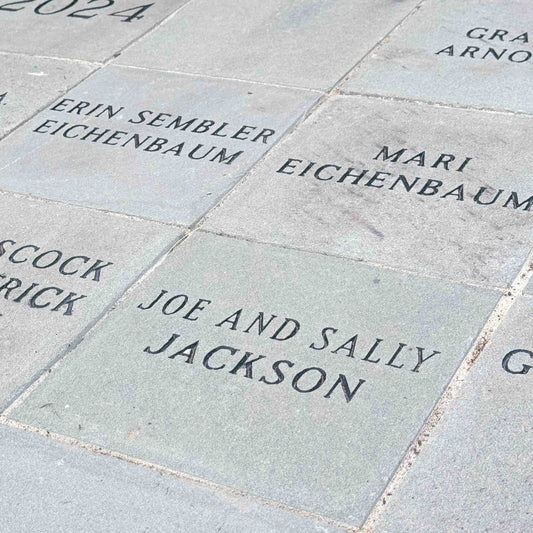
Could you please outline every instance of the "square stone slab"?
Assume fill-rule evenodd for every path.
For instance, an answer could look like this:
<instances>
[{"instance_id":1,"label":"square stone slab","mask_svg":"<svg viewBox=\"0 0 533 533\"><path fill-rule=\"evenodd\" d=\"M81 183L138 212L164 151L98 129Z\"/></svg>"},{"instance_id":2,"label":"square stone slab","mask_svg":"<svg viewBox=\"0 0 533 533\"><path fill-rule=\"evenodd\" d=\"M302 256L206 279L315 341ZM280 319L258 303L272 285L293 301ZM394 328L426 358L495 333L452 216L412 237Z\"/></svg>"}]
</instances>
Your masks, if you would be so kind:
<instances>
[{"instance_id":1,"label":"square stone slab","mask_svg":"<svg viewBox=\"0 0 533 533\"><path fill-rule=\"evenodd\" d=\"M533 154L529 148L533 119L485 112L438 108L424 104L384 101L375 98L338 96L325 103L246 180L209 218L205 228L229 234L344 256L431 275L504 287L515 278L533 245Z\"/></svg>"},{"instance_id":2,"label":"square stone slab","mask_svg":"<svg viewBox=\"0 0 533 533\"><path fill-rule=\"evenodd\" d=\"M150 4L145 4L146 9L140 9L140 3L135 0L124 0L120 1L104 0L96 3L89 0L31 0L6 2L2 0L0 4L0 26L3 30L0 34L0 51L19 52L34 55L61 57L94 61L104 61L144 34L167 16L184 4L187 0L158 0Z\"/></svg>"},{"instance_id":3,"label":"square stone slab","mask_svg":"<svg viewBox=\"0 0 533 533\"><path fill-rule=\"evenodd\" d=\"M122 64L177 71L322 89L329 89L345 74L417 4L416 0L399 1L387 0L252 0L217 0L196 0L185 7L175 16L145 39L124 52L118 61Z\"/></svg>"},{"instance_id":4,"label":"square stone slab","mask_svg":"<svg viewBox=\"0 0 533 533\"><path fill-rule=\"evenodd\" d=\"M157 224L135 221L127 218L68 206L12 197L4 193L0 197L2 216L0 222L0 407L2 407L75 341L179 235L180 229Z\"/></svg>"},{"instance_id":5,"label":"square stone slab","mask_svg":"<svg viewBox=\"0 0 533 533\"><path fill-rule=\"evenodd\" d=\"M196 232L176 249L155 272L24 401L10 414L17 420L91 442L182 471L251 492L358 526L373 506L415 435L473 342L498 299L497 292L373 268L345 260Z\"/></svg>"},{"instance_id":6,"label":"square stone slab","mask_svg":"<svg viewBox=\"0 0 533 533\"><path fill-rule=\"evenodd\" d=\"M350 77L342 86L343 91L409 98L471 106L496 108L533 113L533 32L533 11L530 0L487 0L472 2L460 0L428 0L395 31Z\"/></svg>"},{"instance_id":7,"label":"square stone slab","mask_svg":"<svg viewBox=\"0 0 533 533\"><path fill-rule=\"evenodd\" d=\"M297 515L261 505L248 499L194 484L113 458L93 454L32 433L0 426L0 466L2 473L0 477L2 529L11 533L25 533L36 530L45 533L74 531L84 533L100 531L161 532L169 531L169 523L172 531L192 531L199 533L251 531L260 533L291 532L340 532L341 530L323 522L315 523Z\"/></svg>"},{"instance_id":8,"label":"square stone slab","mask_svg":"<svg viewBox=\"0 0 533 533\"><path fill-rule=\"evenodd\" d=\"M426 533L499 531L513 533L523 533L533 529L533 405L531 398L533 375L533 299L527 298L516 303L491 342L479 359L437 428L422 449L408 476L390 499L389 504L375 531L391 533L409 533L420 530Z\"/></svg>"},{"instance_id":9,"label":"square stone slab","mask_svg":"<svg viewBox=\"0 0 533 533\"><path fill-rule=\"evenodd\" d=\"M43 107L54 100L90 73L96 67L90 64L40 58L33 58L16 55L0 54L0 69L2 73L2 78L0 82L0 138L4 136L21 122L36 113Z\"/></svg>"},{"instance_id":10,"label":"square stone slab","mask_svg":"<svg viewBox=\"0 0 533 533\"><path fill-rule=\"evenodd\" d=\"M319 97L318 92L269 87L262 85L114 67L110 67L99 71L31 120L0 145L0 188L174 223L191 224L199 218L244 175L247 171Z\"/></svg>"}]
</instances>

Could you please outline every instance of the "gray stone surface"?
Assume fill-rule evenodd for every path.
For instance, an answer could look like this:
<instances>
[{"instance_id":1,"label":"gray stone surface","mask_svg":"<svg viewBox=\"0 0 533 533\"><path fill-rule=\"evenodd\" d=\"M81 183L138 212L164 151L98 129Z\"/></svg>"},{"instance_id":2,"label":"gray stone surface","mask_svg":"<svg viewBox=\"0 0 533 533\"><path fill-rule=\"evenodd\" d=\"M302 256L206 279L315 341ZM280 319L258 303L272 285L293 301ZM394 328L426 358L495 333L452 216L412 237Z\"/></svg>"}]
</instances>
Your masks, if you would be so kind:
<instances>
[{"instance_id":1,"label":"gray stone surface","mask_svg":"<svg viewBox=\"0 0 533 533\"><path fill-rule=\"evenodd\" d=\"M200 217L242 177L245 173L318 98L318 92L269 87L262 85L116 67L108 67L97 72L15 132L0 145L0 188L175 223L190 224Z\"/></svg>"},{"instance_id":2,"label":"gray stone surface","mask_svg":"<svg viewBox=\"0 0 533 533\"><path fill-rule=\"evenodd\" d=\"M24 120L30 117L47 104L55 99L90 73L96 67L89 64L5 54L0 54L0 69L2 73L2 78L0 82L0 138L6 134Z\"/></svg>"},{"instance_id":3,"label":"gray stone surface","mask_svg":"<svg viewBox=\"0 0 533 533\"><path fill-rule=\"evenodd\" d=\"M375 530L384 533L410 533L414 531L461 533L497 532L522 533L533 530L533 406L531 399L533 372L533 299L529 298L517 302L498 331L494 340L481 355L458 394L411 469L407 478L390 499L389 504ZM508 368L514 372L527 371L527 374L511 374L503 369L503 359L511 350L529 350L509 356Z\"/></svg>"},{"instance_id":4,"label":"gray stone surface","mask_svg":"<svg viewBox=\"0 0 533 533\"><path fill-rule=\"evenodd\" d=\"M341 90L402 97L480 107L489 107L533 113L533 90L531 70L533 65L533 55L531 27L533 23L533 11L530 0L479 0L471 3L460 0L428 0L393 33L384 45L375 51L350 77L342 86Z\"/></svg>"},{"instance_id":5,"label":"gray stone surface","mask_svg":"<svg viewBox=\"0 0 533 533\"><path fill-rule=\"evenodd\" d=\"M315 532L320 533L342 531L323 522L317 523L287 512L260 505L248 499L200 486L116 459L93 454L34 434L0 425L0 489L2 493L0 508L3 532L24 533L31 531L46 533L68 532L99 533L103 531L154 532L236 533Z\"/></svg>"},{"instance_id":6,"label":"gray stone surface","mask_svg":"<svg viewBox=\"0 0 533 533\"><path fill-rule=\"evenodd\" d=\"M179 236L180 230L159 224L134 221L126 218L68 206L18 198L2 193L0 197L2 216L0 222L0 407L4 405L26 384L42 371L59 353L67 348L155 259L168 246ZM73 256L82 256L69 262Z\"/></svg>"},{"instance_id":7,"label":"gray stone surface","mask_svg":"<svg viewBox=\"0 0 533 533\"><path fill-rule=\"evenodd\" d=\"M92 442L169 467L358 525L373 506L401 458L472 343L499 297L497 292L371 268L349 261L197 232L174 250L161 266L70 355L10 416L17 420ZM237 364L245 356L247 362L265 356L247 368ZM263 332L256 320L260 311L264 313ZM208 359L205 354L225 345ZM163 289L167 293L151 306ZM326 348L323 334L330 340Z\"/></svg>"},{"instance_id":8,"label":"gray stone surface","mask_svg":"<svg viewBox=\"0 0 533 533\"><path fill-rule=\"evenodd\" d=\"M96 3L89 0L59 2L55 1L26 0L25 2L0 2L0 51L19 52L34 55L39 55L96 61L104 61L118 52L132 41L141 36L174 11L184 4L186 0L158 0L142 12L136 13L136 8L142 4L134 0L115 2L108 0ZM114 13L127 11L123 16L109 16ZM141 18L126 19L137 15Z\"/></svg>"},{"instance_id":9,"label":"gray stone surface","mask_svg":"<svg viewBox=\"0 0 533 533\"><path fill-rule=\"evenodd\" d=\"M355 96L337 96L327 101L289 138L285 141L211 214L204 227L219 232L354 258L431 275L504 287L514 279L533 246L533 214L525 209L533 203L533 156L529 147L533 120L529 117L440 108L425 104L385 101L380 99ZM388 146L388 156L405 149L403 153L384 161L383 146ZM479 192L478 201L489 202L497 197L492 205L480 205L473 200ZM442 162L455 156L446 170ZM452 154L437 164L442 153ZM312 162L316 163L306 174L305 169ZM354 176L365 172L359 181Z\"/></svg>"},{"instance_id":10,"label":"gray stone surface","mask_svg":"<svg viewBox=\"0 0 533 533\"><path fill-rule=\"evenodd\" d=\"M533 295L533 281L530 280L530 281L524 292L525 292L526 295Z\"/></svg>"},{"instance_id":11,"label":"gray stone surface","mask_svg":"<svg viewBox=\"0 0 533 533\"><path fill-rule=\"evenodd\" d=\"M231 0L194 0L155 32L126 51L118 60L122 64L290 85L312 88L329 89L345 74L417 4L416 0L272 0L242 0L238 2Z\"/></svg>"}]
</instances>

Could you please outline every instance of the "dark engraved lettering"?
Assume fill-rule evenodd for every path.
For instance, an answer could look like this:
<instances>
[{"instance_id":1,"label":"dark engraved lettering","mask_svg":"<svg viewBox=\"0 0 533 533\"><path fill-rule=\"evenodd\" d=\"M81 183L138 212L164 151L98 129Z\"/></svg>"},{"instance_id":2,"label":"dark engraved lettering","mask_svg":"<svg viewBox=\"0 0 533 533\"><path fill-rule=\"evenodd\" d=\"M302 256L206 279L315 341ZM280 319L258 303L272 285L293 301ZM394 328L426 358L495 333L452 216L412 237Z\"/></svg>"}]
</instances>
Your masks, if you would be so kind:
<instances>
[{"instance_id":1,"label":"dark engraved lettering","mask_svg":"<svg viewBox=\"0 0 533 533\"><path fill-rule=\"evenodd\" d=\"M228 346L218 346L218 347L208 352L205 356L203 360L203 366L208 369L213 370L219 370L223 369L227 365L223 364L215 367L209 364L211 357L215 354L223 350L229 351L231 355L235 355L239 350L235 348Z\"/></svg>"},{"instance_id":2,"label":"dark engraved lettering","mask_svg":"<svg viewBox=\"0 0 533 533\"><path fill-rule=\"evenodd\" d=\"M287 365L291 369L295 364L289 360L280 360L273 363L272 367L277 377L276 381L271 381L267 380L265 376L262 376L258 381L271 385L275 385L279 384L283 382L285 378L285 376L279 367L283 364Z\"/></svg>"},{"instance_id":3,"label":"dark engraved lettering","mask_svg":"<svg viewBox=\"0 0 533 533\"><path fill-rule=\"evenodd\" d=\"M533 351L522 349L516 349L507 353L504 357L502 361L502 366L505 371L511 374L527 374L529 370L533 368ZM521 365L521 369L517 366L510 366L511 361L514 357L520 355L526 355L531 361L530 366L524 363L520 363L521 359L520 356L516 358Z\"/></svg>"},{"instance_id":4,"label":"dark engraved lettering","mask_svg":"<svg viewBox=\"0 0 533 533\"><path fill-rule=\"evenodd\" d=\"M235 366L230 372L230 373L235 375L241 368L245 367L245 377L253 380L252 368L252 364L266 357L262 355L257 356L255 359L248 359L254 354L251 352L246 352L242 358Z\"/></svg>"},{"instance_id":5,"label":"dark engraved lettering","mask_svg":"<svg viewBox=\"0 0 533 533\"><path fill-rule=\"evenodd\" d=\"M168 349L180 335L175 333L171 335L171 336L162 346L161 348L154 350L150 347L148 346L143 350L145 353L154 354L158 354L162 353Z\"/></svg>"},{"instance_id":6,"label":"dark engraved lettering","mask_svg":"<svg viewBox=\"0 0 533 533\"><path fill-rule=\"evenodd\" d=\"M343 374L339 374L338 379L324 397L325 398L330 398L332 394L340 383L346 402L348 403L351 401L360 388L367 380L360 379L354 389L350 390L348 382L346 376Z\"/></svg>"},{"instance_id":7,"label":"dark engraved lettering","mask_svg":"<svg viewBox=\"0 0 533 533\"><path fill-rule=\"evenodd\" d=\"M319 367L309 367L297 373L294 377L292 383L292 388L297 391L301 393L307 393L312 392L318 389L325 381L327 376L325 371ZM311 372L318 372L319 374L318 378L315 383L310 385L310 387L305 389L300 386L300 382L304 376Z\"/></svg>"}]
</instances>

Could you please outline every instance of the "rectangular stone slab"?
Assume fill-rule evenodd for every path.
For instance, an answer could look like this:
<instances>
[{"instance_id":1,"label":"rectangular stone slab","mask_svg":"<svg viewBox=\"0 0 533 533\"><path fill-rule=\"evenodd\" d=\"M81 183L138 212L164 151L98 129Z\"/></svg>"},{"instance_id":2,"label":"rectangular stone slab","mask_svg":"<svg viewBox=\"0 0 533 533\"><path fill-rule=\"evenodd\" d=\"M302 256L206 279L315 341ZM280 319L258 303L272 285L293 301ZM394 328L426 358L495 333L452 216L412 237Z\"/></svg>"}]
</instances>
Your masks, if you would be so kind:
<instances>
[{"instance_id":1,"label":"rectangular stone slab","mask_svg":"<svg viewBox=\"0 0 533 533\"><path fill-rule=\"evenodd\" d=\"M424 104L384 101L377 98L338 96L327 101L244 182L209 218L204 227L214 231L358 259L435 276L505 287L515 278L533 246L533 155L530 149L531 118L435 107Z\"/></svg>"},{"instance_id":2,"label":"rectangular stone slab","mask_svg":"<svg viewBox=\"0 0 533 533\"><path fill-rule=\"evenodd\" d=\"M208 0L196 0L183 8L179 13L145 39L128 49L117 61L121 64L289 85L310 88L329 89L345 74L417 4L415 0L398 2L391 0L271 0L267 2L263 0L219 0L215 2Z\"/></svg>"},{"instance_id":3,"label":"rectangular stone slab","mask_svg":"<svg viewBox=\"0 0 533 533\"><path fill-rule=\"evenodd\" d=\"M342 91L391 96L487 108L505 109L533 113L533 86L531 82L533 62L533 11L530 0L486 0L474 2L465 2L461 0L428 0L397 29L349 78L341 87Z\"/></svg>"},{"instance_id":4,"label":"rectangular stone slab","mask_svg":"<svg viewBox=\"0 0 533 533\"><path fill-rule=\"evenodd\" d=\"M29 382L37 376L107 309L123 292L180 234L182 230L154 223L141 222L119 216L47 202L16 198L4 193L0 195L2 216L0 222L0 364L0 409Z\"/></svg>"},{"instance_id":5,"label":"rectangular stone slab","mask_svg":"<svg viewBox=\"0 0 533 533\"><path fill-rule=\"evenodd\" d=\"M531 399L533 372L533 298L524 298L516 303L498 330L494 339L480 356L454 401L449 405L443 418L423 448L404 481L390 499L389 504L379 521L376 531L395 533L422 531L429 533L468 531L503 531L511 533L530 531L533 523L533 406Z\"/></svg>"},{"instance_id":6,"label":"rectangular stone slab","mask_svg":"<svg viewBox=\"0 0 533 533\"><path fill-rule=\"evenodd\" d=\"M179 224L192 224L214 205L319 97L318 92L270 87L263 85L115 67L110 67L99 71L54 103L17 131L0 146L0 188Z\"/></svg>"},{"instance_id":7,"label":"rectangular stone slab","mask_svg":"<svg viewBox=\"0 0 533 533\"><path fill-rule=\"evenodd\" d=\"M0 54L0 69L2 73L2 78L0 82L0 138L6 134L24 120L29 118L43 107L54 100L90 73L97 66L89 64L42 58L31 58L24 56L4 54Z\"/></svg>"},{"instance_id":8,"label":"rectangular stone slab","mask_svg":"<svg viewBox=\"0 0 533 533\"><path fill-rule=\"evenodd\" d=\"M15 2L0 0L0 26L4 31L0 32L0 51L17 52L33 55L60 57L93 61L104 61L120 51L132 41L137 39L174 11L184 4L186 0L158 0L142 11L134 8L140 7L140 3L135 0L116 1L106 0L97 3L86 0L48 0L28 0Z\"/></svg>"},{"instance_id":9,"label":"rectangular stone slab","mask_svg":"<svg viewBox=\"0 0 533 533\"><path fill-rule=\"evenodd\" d=\"M192 531L200 533L248 531L271 533L278 531L298 532L338 532L343 531L324 522L317 523L297 515L261 505L249 499L188 482L113 458L97 455L38 435L0 425L0 489L2 493L0 508L3 529L12 533L24 533L38 529L42 532L75 531L85 533L100 531L168 531Z\"/></svg>"},{"instance_id":10,"label":"rectangular stone slab","mask_svg":"<svg viewBox=\"0 0 533 533\"><path fill-rule=\"evenodd\" d=\"M257 494L357 526L362 523L499 298L500 293L358 265L354 262L197 232L181 244L126 301L53 372L11 415L17 420L91 442L182 471Z\"/></svg>"}]
</instances>

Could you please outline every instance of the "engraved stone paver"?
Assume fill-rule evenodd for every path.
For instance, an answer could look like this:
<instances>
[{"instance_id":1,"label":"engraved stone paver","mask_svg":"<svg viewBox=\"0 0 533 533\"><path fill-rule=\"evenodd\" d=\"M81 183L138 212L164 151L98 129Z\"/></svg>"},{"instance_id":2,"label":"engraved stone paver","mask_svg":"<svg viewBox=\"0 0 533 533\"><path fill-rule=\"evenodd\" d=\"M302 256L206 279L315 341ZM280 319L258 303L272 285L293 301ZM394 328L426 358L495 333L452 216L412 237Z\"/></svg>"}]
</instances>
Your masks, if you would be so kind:
<instances>
[{"instance_id":1,"label":"engraved stone paver","mask_svg":"<svg viewBox=\"0 0 533 533\"><path fill-rule=\"evenodd\" d=\"M499 298L498 292L367 267L356 262L196 232L182 244L89 336L62 363L10 416L17 420L92 442L167 466L358 525L368 513Z\"/></svg>"},{"instance_id":2,"label":"engraved stone paver","mask_svg":"<svg viewBox=\"0 0 533 533\"><path fill-rule=\"evenodd\" d=\"M47 104L55 99L90 73L96 67L89 64L39 58L31 58L24 56L0 54L0 70L2 74L0 82L0 138L9 132L21 122L30 117Z\"/></svg>"},{"instance_id":3,"label":"engraved stone paver","mask_svg":"<svg viewBox=\"0 0 533 533\"><path fill-rule=\"evenodd\" d=\"M104 61L141 36L174 11L184 4L186 0L158 0L144 5L136 0L103 0L99 3L92 0L68 1L44 0L6 1L0 0L0 51L4 51L94 61Z\"/></svg>"},{"instance_id":4,"label":"engraved stone paver","mask_svg":"<svg viewBox=\"0 0 533 533\"><path fill-rule=\"evenodd\" d=\"M533 523L533 406L531 399L533 372L533 299L525 298L515 304L501 326L492 342L480 357L439 425L422 449L407 478L390 500L388 508L378 523L377 531L385 533L410 533L414 531L460 533L496 532L523 533L530 530Z\"/></svg>"},{"instance_id":5,"label":"engraved stone paver","mask_svg":"<svg viewBox=\"0 0 533 533\"><path fill-rule=\"evenodd\" d=\"M5 405L20 389L45 368L83 332L180 234L180 230L158 224L134 221L127 218L63 205L16 198L0 193L2 215L0 223L0 406Z\"/></svg>"},{"instance_id":6,"label":"engraved stone paver","mask_svg":"<svg viewBox=\"0 0 533 533\"><path fill-rule=\"evenodd\" d=\"M397 1L391 0L251 0L217 0L196 0L183 8L179 13L145 39L130 48L117 60L122 64L283 84L312 88L326 89L331 87L345 74L417 4L416 0Z\"/></svg>"},{"instance_id":7,"label":"engraved stone paver","mask_svg":"<svg viewBox=\"0 0 533 533\"><path fill-rule=\"evenodd\" d=\"M49 533L77 531L83 533L105 531L153 532L188 531L199 533L228 533L243 532L274 533L279 531L299 533L303 531L322 533L342 531L323 522L316 523L296 515L260 505L250 500L219 492L121 461L87 452L31 433L0 426L0 489L2 493L0 509L3 530L12 533L26 533L30 531Z\"/></svg>"},{"instance_id":8,"label":"engraved stone paver","mask_svg":"<svg viewBox=\"0 0 533 533\"><path fill-rule=\"evenodd\" d=\"M515 278L533 245L533 155L530 149L530 135L533 123L530 117L441 108L424 104L386 101L360 96L337 96L327 101L264 161L253 172L211 215L204 227L218 232L354 258L431 275L505 287Z\"/></svg>"},{"instance_id":9,"label":"engraved stone paver","mask_svg":"<svg viewBox=\"0 0 533 533\"><path fill-rule=\"evenodd\" d=\"M428 0L395 31L380 48L358 68L342 86L341 90L418 99L479 107L488 107L533 113L533 86L532 82L533 48L531 29L533 25L533 10L530 0L486 0L471 2L460 0Z\"/></svg>"},{"instance_id":10,"label":"engraved stone paver","mask_svg":"<svg viewBox=\"0 0 533 533\"><path fill-rule=\"evenodd\" d=\"M15 132L0 145L0 188L175 223L190 224L200 217L243 176L246 172L318 98L318 92L270 87L263 85L112 67L97 72Z\"/></svg>"}]
</instances>

